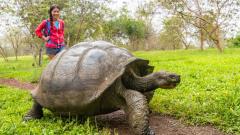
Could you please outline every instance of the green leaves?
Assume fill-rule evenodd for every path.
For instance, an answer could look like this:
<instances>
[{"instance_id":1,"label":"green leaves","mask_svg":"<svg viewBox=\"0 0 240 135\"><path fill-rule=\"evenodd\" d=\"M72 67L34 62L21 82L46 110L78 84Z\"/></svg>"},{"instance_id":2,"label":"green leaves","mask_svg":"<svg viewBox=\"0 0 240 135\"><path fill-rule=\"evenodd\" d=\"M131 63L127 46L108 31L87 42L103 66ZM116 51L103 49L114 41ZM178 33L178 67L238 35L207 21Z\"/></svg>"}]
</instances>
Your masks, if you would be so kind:
<instances>
[{"instance_id":1,"label":"green leaves","mask_svg":"<svg viewBox=\"0 0 240 135\"><path fill-rule=\"evenodd\" d=\"M139 20L133 19L127 16L121 16L113 20L109 21L104 25L103 29L104 33L109 40L114 39L121 39L130 40L130 43L133 47L135 44L133 43L136 42L137 42L136 46L137 45L139 45L138 42L136 41L140 41L146 37L147 32L147 28L145 24L142 20Z\"/></svg>"},{"instance_id":2,"label":"green leaves","mask_svg":"<svg viewBox=\"0 0 240 135\"><path fill-rule=\"evenodd\" d=\"M183 48L184 37L183 30L184 24L182 19L177 16L174 16L164 22L164 28L163 32L160 33L160 43L162 47L162 48L169 49L179 49Z\"/></svg>"},{"instance_id":3,"label":"green leaves","mask_svg":"<svg viewBox=\"0 0 240 135\"><path fill-rule=\"evenodd\" d=\"M228 46L231 47L238 47L239 49L240 45L240 35L236 36L235 38L228 40Z\"/></svg>"}]
</instances>

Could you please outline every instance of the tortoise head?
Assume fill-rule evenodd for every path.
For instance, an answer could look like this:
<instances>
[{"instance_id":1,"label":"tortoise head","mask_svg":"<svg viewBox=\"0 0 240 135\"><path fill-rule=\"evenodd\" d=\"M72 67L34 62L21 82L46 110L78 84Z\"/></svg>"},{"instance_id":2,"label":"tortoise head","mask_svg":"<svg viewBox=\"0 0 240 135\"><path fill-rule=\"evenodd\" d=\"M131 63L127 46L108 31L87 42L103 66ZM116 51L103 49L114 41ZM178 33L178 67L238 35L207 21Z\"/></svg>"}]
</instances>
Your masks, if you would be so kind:
<instances>
[{"instance_id":1,"label":"tortoise head","mask_svg":"<svg viewBox=\"0 0 240 135\"><path fill-rule=\"evenodd\" d=\"M180 75L174 74L175 73L170 73L163 71L159 71L161 72L156 72L154 73L155 85L156 85L160 88L169 89L175 88L180 82Z\"/></svg>"}]
</instances>

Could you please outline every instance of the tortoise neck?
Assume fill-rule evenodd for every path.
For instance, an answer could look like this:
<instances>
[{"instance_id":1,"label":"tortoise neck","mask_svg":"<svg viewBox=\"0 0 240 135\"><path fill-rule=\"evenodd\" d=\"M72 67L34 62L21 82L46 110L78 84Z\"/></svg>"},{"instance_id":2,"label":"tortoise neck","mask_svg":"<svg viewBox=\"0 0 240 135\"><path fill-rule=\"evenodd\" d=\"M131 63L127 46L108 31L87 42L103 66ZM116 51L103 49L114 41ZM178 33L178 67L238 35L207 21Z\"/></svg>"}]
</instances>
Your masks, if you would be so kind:
<instances>
[{"instance_id":1,"label":"tortoise neck","mask_svg":"<svg viewBox=\"0 0 240 135\"><path fill-rule=\"evenodd\" d=\"M126 73L123 77L122 79L125 87L129 89L138 90L136 91L144 92L151 91L157 89L158 87L155 82L155 80L154 73L148 75L143 77L141 77L137 75L132 71L130 73Z\"/></svg>"}]
</instances>

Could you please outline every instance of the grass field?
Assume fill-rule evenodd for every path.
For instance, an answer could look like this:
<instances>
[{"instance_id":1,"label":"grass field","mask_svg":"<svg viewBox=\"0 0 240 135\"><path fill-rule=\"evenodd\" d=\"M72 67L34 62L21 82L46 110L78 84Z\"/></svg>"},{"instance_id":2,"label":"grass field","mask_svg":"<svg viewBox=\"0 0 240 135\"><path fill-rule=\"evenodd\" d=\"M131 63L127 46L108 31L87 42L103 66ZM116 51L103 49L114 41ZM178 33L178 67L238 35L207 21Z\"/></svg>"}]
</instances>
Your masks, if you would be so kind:
<instances>
[{"instance_id":1,"label":"grass field","mask_svg":"<svg viewBox=\"0 0 240 135\"><path fill-rule=\"evenodd\" d=\"M29 93L26 91L21 90L0 85L0 91L1 95L0 102L0 135L23 135L27 134L32 135L54 135L52 134L58 135L62 134L67 135L73 135L77 134L82 135L109 135L110 133L109 129L104 129L98 130L97 123L91 122L94 120L87 120L81 123L77 118L62 118L58 116L55 116L47 110L44 110L44 117L40 120L34 120L26 122L22 121L23 115L28 111L31 106L31 99Z\"/></svg>"},{"instance_id":2,"label":"grass field","mask_svg":"<svg viewBox=\"0 0 240 135\"><path fill-rule=\"evenodd\" d=\"M240 134L240 49L226 49L224 53L220 53L215 50L210 49L202 52L197 50L160 51L140 52L133 52L136 56L150 60L150 65L155 66L155 71L161 70L165 70L170 72L174 72L181 75L181 84L176 88L172 90L166 90L160 89L156 90L154 97L150 104L151 109L156 112L167 114L180 118L185 119L188 124L210 124L228 133ZM15 90L12 91L7 87L0 88L0 92L3 97L9 97L12 101L8 104L6 104L4 98L0 103L1 108L0 113L1 120L0 121L0 133L4 131L16 131L20 132L28 129L26 123L21 125L19 117L29 108L30 98L26 93ZM32 68L32 57L25 57L20 57L18 62L12 59L8 62L4 62L0 59L0 71L0 77L9 78L15 78L22 81L34 82L34 80L37 80L43 68ZM38 125L31 130L36 130L39 134L44 132L41 128L42 126L50 127L45 130L59 129L59 133L63 131L62 127L68 125L60 119L49 119L46 116L43 120L29 123L31 126ZM89 123L83 125L73 122L72 126L67 127L69 132L76 130L73 126L89 126ZM91 132L97 131L90 123ZM19 106L20 102L22 106L15 109L11 106ZM19 96L11 96L12 93L21 95ZM48 62L45 58L44 65ZM21 102L18 101L20 97ZM53 121L56 122L52 125ZM5 109L2 109L4 105Z\"/></svg>"},{"instance_id":3,"label":"grass field","mask_svg":"<svg viewBox=\"0 0 240 135\"><path fill-rule=\"evenodd\" d=\"M30 82L37 82L41 73L41 72L44 67L48 62L48 60L45 56L43 62L43 66L41 67L33 66L33 57L31 56L22 56L18 58L20 59L16 61L15 58L16 57L10 57L8 62L6 62L2 59L0 59L0 78L14 78L21 81Z\"/></svg>"}]
</instances>

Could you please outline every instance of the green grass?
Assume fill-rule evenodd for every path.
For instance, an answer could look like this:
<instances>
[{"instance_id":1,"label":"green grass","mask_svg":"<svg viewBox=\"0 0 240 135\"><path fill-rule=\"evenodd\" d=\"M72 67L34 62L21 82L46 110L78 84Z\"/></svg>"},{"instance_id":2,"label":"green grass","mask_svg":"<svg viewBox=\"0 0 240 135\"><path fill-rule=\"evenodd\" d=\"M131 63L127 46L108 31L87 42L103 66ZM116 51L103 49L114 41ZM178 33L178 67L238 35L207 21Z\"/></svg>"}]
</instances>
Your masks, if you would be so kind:
<instances>
[{"instance_id":1,"label":"green grass","mask_svg":"<svg viewBox=\"0 0 240 135\"><path fill-rule=\"evenodd\" d=\"M240 49L226 49L224 53L220 53L216 50L210 49L202 52L197 50L160 51L138 52L134 52L135 55L142 58L149 59L151 65L155 66L155 71L161 70L165 70L170 72L174 72L181 75L181 83L177 88L170 90L159 89L155 91L155 94L150 104L151 109L162 114L168 114L186 120L187 123L192 124L210 124L228 133L240 134ZM20 57L19 61L10 60L10 62L3 62L1 59L0 72L0 77L15 78L24 81L32 81L32 78L38 78L42 69L35 69L31 67L31 57ZM41 121L37 121L39 125L36 127L48 126L52 125L58 127L57 121L61 121L60 119L46 117ZM30 101L30 96L24 95L29 99L25 99L26 101L22 103L22 111L18 113L9 110L8 112L13 114L14 119L20 119L19 116L29 108ZM3 117L8 120L8 124L13 125L11 128L16 128L13 123L11 123L11 116L1 112L0 118ZM18 105L18 101L12 101L12 104L17 103ZM48 60L44 59L44 63L46 64ZM43 132L40 129L38 133ZM74 130L72 126L70 130ZM36 123L32 122L34 126ZM17 123L20 124L20 120ZM20 125L24 127L24 125Z\"/></svg>"},{"instance_id":2,"label":"green grass","mask_svg":"<svg viewBox=\"0 0 240 135\"><path fill-rule=\"evenodd\" d=\"M9 57L9 61L7 62L6 62L2 59L0 59L0 78L13 78L17 79L21 81L30 82L37 82L41 73L41 72L44 67L48 62L47 58L45 57L44 56L43 62L43 66L41 67L33 66L34 61L32 56L20 56L16 62L15 57Z\"/></svg>"},{"instance_id":3,"label":"green grass","mask_svg":"<svg viewBox=\"0 0 240 135\"><path fill-rule=\"evenodd\" d=\"M177 73L181 75L181 84L176 88L172 90L166 90L160 89L156 90L154 97L150 104L151 109L158 112L175 116L187 120L188 123L193 124L209 124L214 125L228 133L240 134L240 49L230 49L221 54L214 50L207 50L203 52L196 50L181 51L151 52L136 52L135 54L142 58L150 59L150 64L155 66L155 71L163 69L164 70Z\"/></svg>"},{"instance_id":4,"label":"green grass","mask_svg":"<svg viewBox=\"0 0 240 135\"><path fill-rule=\"evenodd\" d=\"M31 99L28 92L10 87L0 86L0 91L1 95L0 102L0 135L28 134L41 135L39 134L46 135L51 135L55 134L58 135L62 134L67 135L71 134L72 135L78 134L79 135L105 135L110 134L109 129L104 129L100 130L96 127L96 123L91 122L94 120L87 120L81 123L78 119L70 118L61 118L58 116L53 116L53 114L46 110L44 110L44 117L39 120L33 120L26 122L22 121L22 116L28 111L31 106Z\"/></svg>"}]
</instances>

